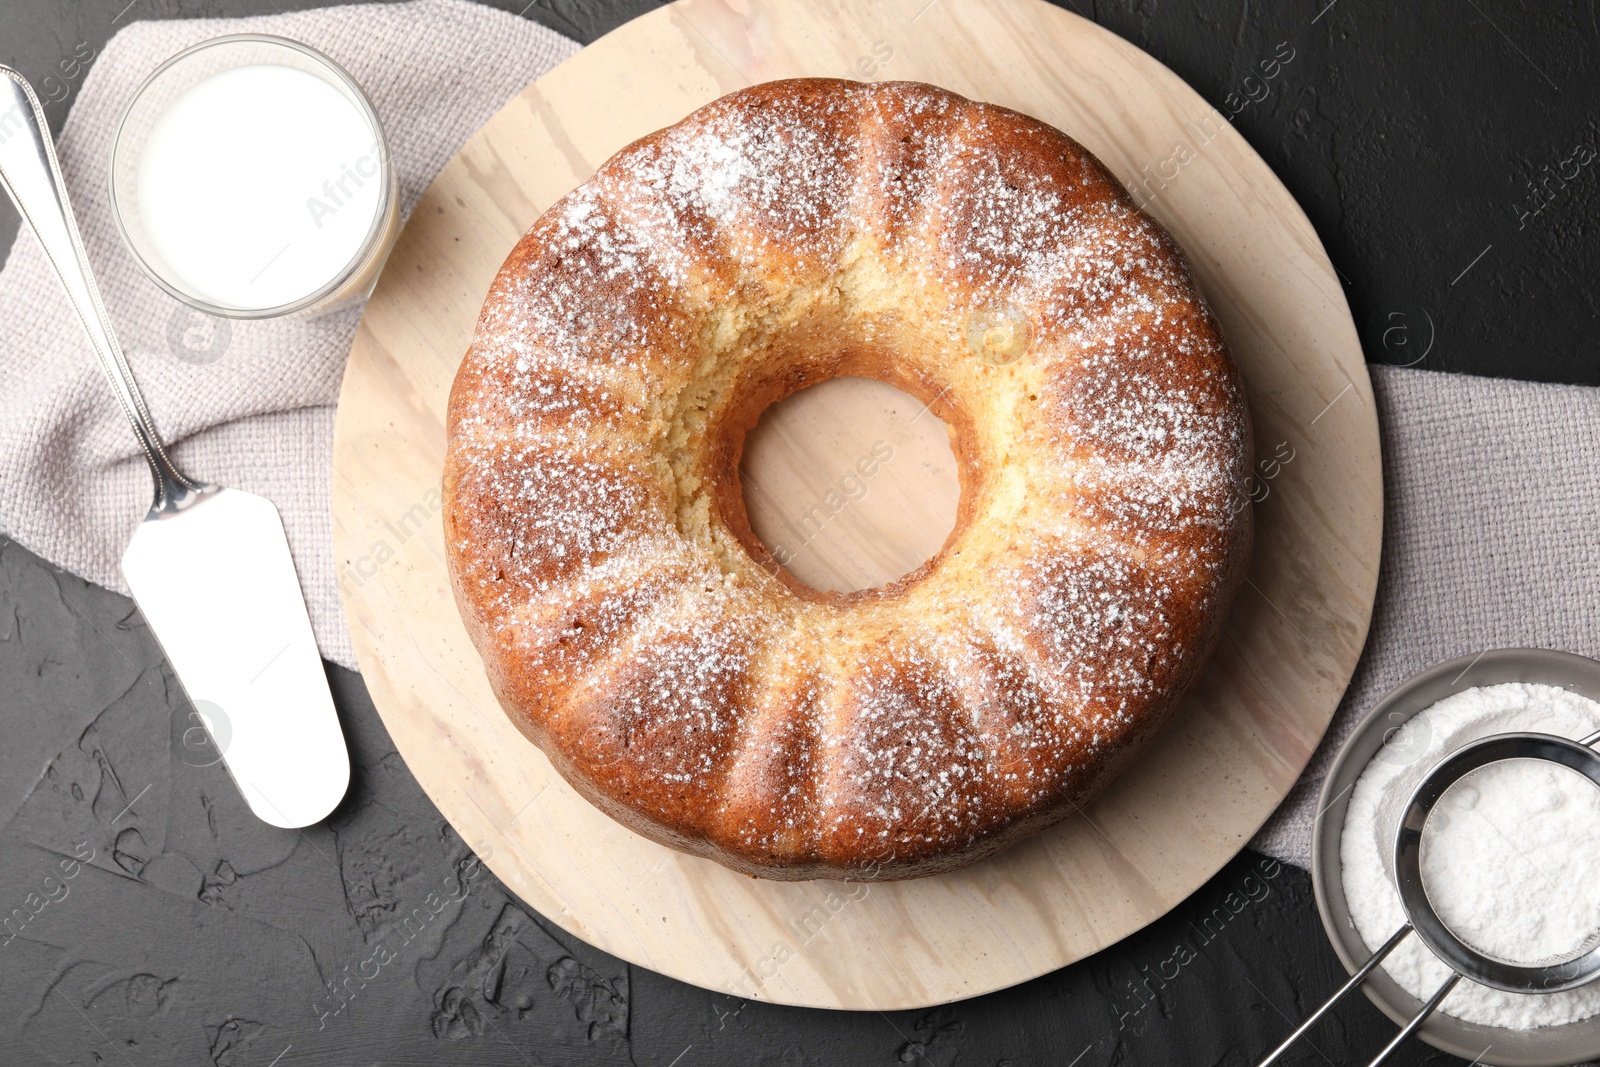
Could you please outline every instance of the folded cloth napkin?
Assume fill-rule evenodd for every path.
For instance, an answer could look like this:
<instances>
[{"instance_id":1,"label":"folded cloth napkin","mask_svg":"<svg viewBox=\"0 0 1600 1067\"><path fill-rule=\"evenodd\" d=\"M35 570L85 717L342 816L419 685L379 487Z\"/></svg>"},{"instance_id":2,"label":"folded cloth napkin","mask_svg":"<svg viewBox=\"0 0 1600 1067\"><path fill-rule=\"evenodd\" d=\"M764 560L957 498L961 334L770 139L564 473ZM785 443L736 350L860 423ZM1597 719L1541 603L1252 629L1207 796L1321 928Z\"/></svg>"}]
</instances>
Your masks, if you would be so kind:
<instances>
[{"instance_id":1,"label":"folded cloth napkin","mask_svg":"<svg viewBox=\"0 0 1600 1067\"><path fill-rule=\"evenodd\" d=\"M82 235L111 319L155 420L181 469L199 478L263 495L281 512L319 647L325 657L354 670L357 666L336 589L329 496L334 404L360 311L354 308L308 321L213 322L168 297L139 270L115 231L108 204L106 170L115 124L138 83L165 58L201 40L238 31L272 33L307 42L343 65L369 95L384 126L398 173L402 212L408 212L441 168L480 125L527 84L578 49L576 44L536 24L465 0L419 0L393 5L345 6L257 18L137 22L117 34L94 60L56 146ZM22 231L0 277L0 466L0 531L65 569L126 594L119 558L153 498L149 469L32 234Z\"/></svg>"},{"instance_id":2,"label":"folded cloth napkin","mask_svg":"<svg viewBox=\"0 0 1600 1067\"><path fill-rule=\"evenodd\" d=\"M95 61L57 145L87 247L113 320L157 422L182 467L199 477L262 494L281 511L320 648L334 662L357 668L336 589L329 500L333 407L359 310L308 321L199 323L140 273L113 230L103 178L114 124L137 82L167 56L196 41L229 32L270 32L310 42L347 67L371 96L389 137L399 174L403 209L408 211L448 158L505 101L577 46L532 23L460 0L418 0L404 4L333 8L254 19L142 22L119 33ZM1334 751L1373 702L1405 677L1443 659L1496 646L1532 645L1600 655L1600 515L1594 505L1600 480L1600 389L1532 384L1374 366L1373 373L1384 445L1386 515L1380 587L1368 646L1326 737L1294 791L1251 844L1283 860L1307 867L1315 797ZM31 235L21 233L0 280L0 435L0 531L68 570L125 593L119 558L152 493L144 461Z\"/></svg>"},{"instance_id":3,"label":"folded cloth napkin","mask_svg":"<svg viewBox=\"0 0 1600 1067\"><path fill-rule=\"evenodd\" d=\"M1440 661L1497 647L1544 647L1600 657L1600 388L1519 382L1377 366L1372 368L1384 455L1385 513L1380 581L1367 646L1329 730L1294 789L1252 842L1253 847L1303 867L1309 867L1316 797L1335 753L1363 715L1394 685Z\"/></svg>"}]
</instances>

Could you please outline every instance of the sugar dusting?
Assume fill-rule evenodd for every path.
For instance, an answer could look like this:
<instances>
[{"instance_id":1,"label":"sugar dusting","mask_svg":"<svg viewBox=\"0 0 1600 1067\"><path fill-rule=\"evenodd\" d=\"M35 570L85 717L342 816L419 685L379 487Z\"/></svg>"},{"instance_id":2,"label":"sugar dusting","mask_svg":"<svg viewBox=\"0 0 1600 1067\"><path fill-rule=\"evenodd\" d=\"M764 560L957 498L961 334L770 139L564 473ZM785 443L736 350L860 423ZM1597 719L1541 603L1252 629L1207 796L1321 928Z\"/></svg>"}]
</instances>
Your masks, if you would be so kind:
<instances>
[{"instance_id":1,"label":"sugar dusting","mask_svg":"<svg viewBox=\"0 0 1600 1067\"><path fill-rule=\"evenodd\" d=\"M1083 797L1113 752L1144 739L1196 665L1250 514L1242 504L1247 432L1237 375L1174 247L1085 153L1035 122L924 86L813 82L761 87L726 98L621 153L537 222L495 282L451 402L451 562L486 655L508 661L552 740L602 792L660 825L767 862L860 863L951 854ZM799 599L728 539L704 478L717 418L751 366L782 359L799 322L896 345L913 374L974 414L973 446L986 468L961 542L918 582L890 596L838 604ZM1033 327L1034 347L1016 366L989 367L967 353L963 330L973 307L1017 308Z\"/></svg>"}]
</instances>

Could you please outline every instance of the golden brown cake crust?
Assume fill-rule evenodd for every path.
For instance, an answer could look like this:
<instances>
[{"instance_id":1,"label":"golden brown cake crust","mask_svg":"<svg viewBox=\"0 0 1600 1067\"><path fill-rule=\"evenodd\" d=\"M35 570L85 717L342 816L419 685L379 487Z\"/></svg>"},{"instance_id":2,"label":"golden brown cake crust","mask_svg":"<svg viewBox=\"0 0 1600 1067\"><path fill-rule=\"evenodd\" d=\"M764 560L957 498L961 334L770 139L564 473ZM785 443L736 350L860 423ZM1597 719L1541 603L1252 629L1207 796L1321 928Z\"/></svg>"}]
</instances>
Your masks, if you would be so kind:
<instances>
[{"instance_id":1,"label":"golden brown cake crust","mask_svg":"<svg viewBox=\"0 0 1600 1067\"><path fill-rule=\"evenodd\" d=\"M772 878L898 879L964 866L1073 813L1151 740L1181 701L1213 647L1250 554L1249 425L1240 379L1177 246L1080 144L1034 119L926 85L807 79L767 83L734 93L625 148L535 222L496 276L450 397L444 485L446 550L457 602L505 712L586 798L641 835ZM736 472L745 433L770 402L839 373L878 377L919 397L950 426L963 487L957 524L939 555L892 584L847 595L819 593L793 579L751 533Z\"/></svg>"}]
</instances>

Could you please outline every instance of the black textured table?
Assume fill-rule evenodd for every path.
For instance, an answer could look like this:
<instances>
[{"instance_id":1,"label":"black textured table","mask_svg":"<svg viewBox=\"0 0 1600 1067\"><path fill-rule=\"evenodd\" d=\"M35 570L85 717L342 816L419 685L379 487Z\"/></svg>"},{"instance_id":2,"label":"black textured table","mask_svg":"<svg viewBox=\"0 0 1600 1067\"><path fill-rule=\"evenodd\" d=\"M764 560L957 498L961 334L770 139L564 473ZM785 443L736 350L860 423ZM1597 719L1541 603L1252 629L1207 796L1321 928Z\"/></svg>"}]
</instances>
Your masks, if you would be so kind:
<instances>
[{"instance_id":1,"label":"black textured table","mask_svg":"<svg viewBox=\"0 0 1600 1067\"><path fill-rule=\"evenodd\" d=\"M1251 1065L1344 978L1320 930L1306 873L1247 852L1161 922L1086 961L1010 990L922 1012L844 1013L774 1007L691 988L588 948L514 899L476 860L423 794L394 750L357 675L328 667L355 765L349 797L326 823L300 833L269 828L250 817L223 770L182 745L190 712L133 604L0 541L0 1032L0 1067L40 1063L276 1067L385 1064L890 1065ZM1306 208L1340 273L1370 360L1508 377L1600 384L1593 331L1600 314L1599 162L1573 150L1600 137L1600 19L1593 0L1519 10L1499 0L1430 0L1394 8L1371 0L1191 4L1076 2L1076 9L1159 57L1232 118ZM82 78L73 58L96 51L122 23L142 18L262 13L317 4L248 0L6 0L0 8L0 57L34 80L58 129ZM1360 997L1319 1028L1291 1064L1366 1062L1393 1029ZM585 42L654 5L637 0L537 0L521 13ZM1395 1056L1398 1065L1461 1063L1414 1043ZM1256 65L1282 47L1295 57L1265 80Z\"/></svg>"}]
</instances>

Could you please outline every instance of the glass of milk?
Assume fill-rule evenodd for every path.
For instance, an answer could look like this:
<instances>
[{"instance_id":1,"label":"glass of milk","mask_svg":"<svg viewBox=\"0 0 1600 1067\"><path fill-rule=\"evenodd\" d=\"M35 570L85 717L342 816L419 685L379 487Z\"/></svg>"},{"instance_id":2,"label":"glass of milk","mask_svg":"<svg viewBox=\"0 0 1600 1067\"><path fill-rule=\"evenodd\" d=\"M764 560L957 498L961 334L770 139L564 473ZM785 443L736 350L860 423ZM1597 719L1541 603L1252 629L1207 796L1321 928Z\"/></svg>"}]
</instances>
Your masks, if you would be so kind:
<instances>
[{"instance_id":1,"label":"glass of milk","mask_svg":"<svg viewBox=\"0 0 1600 1067\"><path fill-rule=\"evenodd\" d=\"M270 35L237 34L201 42L166 61L137 89L116 132L111 158L110 197L117 228L142 268L167 292L206 314L236 318L306 317L341 308L367 297L399 228L396 175L379 120L370 102L349 74L328 57L304 44Z\"/></svg>"}]
</instances>

